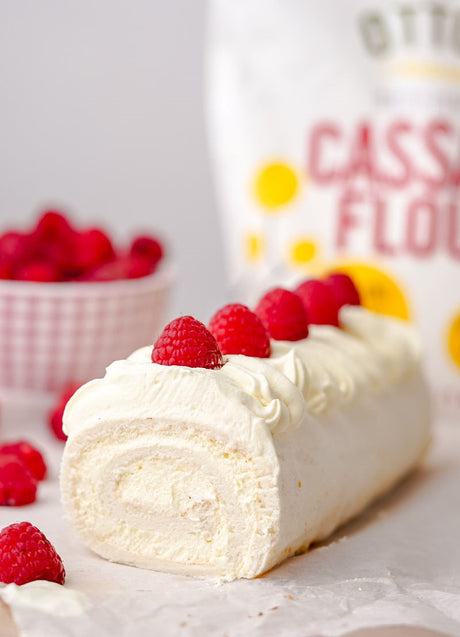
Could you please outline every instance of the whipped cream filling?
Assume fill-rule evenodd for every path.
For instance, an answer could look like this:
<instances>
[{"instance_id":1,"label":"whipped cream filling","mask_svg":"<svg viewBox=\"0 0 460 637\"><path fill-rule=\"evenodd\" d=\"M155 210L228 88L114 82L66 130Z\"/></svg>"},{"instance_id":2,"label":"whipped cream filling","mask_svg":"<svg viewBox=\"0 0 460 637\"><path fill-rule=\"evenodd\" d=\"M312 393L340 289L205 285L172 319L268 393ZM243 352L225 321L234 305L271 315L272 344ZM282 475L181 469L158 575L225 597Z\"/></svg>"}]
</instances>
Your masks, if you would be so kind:
<instances>
[{"instance_id":1,"label":"whipped cream filling","mask_svg":"<svg viewBox=\"0 0 460 637\"><path fill-rule=\"evenodd\" d=\"M343 329L326 326L312 326L308 339L293 343L272 341L271 358L261 359L237 355L227 356L223 368L214 370L152 364L150 345L135 352L126 360L111 363L103 379L96 379L81 387L70 400L64 413L64 430L68 436L61 469L62 498L67 514L85 544L105 558L144 567L224 579L254 576L327 534L395 482L416 462L429 440L429 413L425 385L420 372L420 347L412 326L353 307L344 307L339 315Z\"/></svg>"}]
</instances>

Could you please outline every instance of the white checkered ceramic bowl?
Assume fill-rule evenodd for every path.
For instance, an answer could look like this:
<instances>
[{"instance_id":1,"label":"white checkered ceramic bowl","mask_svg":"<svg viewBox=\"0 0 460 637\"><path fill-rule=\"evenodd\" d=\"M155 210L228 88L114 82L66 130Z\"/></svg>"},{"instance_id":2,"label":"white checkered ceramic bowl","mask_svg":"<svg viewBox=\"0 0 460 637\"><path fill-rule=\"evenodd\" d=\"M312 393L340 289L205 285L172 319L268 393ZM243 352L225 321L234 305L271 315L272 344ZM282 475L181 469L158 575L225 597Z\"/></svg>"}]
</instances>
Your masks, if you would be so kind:
<instances>
[{"instance_id":1,"label":"white checkered ceramic bowl","mask_svg":"<svg viewBox=\"0 0 460 637\"><path fill-rule=\"evenodd\" d=\"M137 348L153 342L161 329L167 316L169 294L174 278L173 268L167 263L152 275L138 279L104 282L38 283L0 280L0 389L22 392L56 393L69 383L81 383L104 374L105 367L114 360L124 358Z\"/></svg>"}]
</instances>

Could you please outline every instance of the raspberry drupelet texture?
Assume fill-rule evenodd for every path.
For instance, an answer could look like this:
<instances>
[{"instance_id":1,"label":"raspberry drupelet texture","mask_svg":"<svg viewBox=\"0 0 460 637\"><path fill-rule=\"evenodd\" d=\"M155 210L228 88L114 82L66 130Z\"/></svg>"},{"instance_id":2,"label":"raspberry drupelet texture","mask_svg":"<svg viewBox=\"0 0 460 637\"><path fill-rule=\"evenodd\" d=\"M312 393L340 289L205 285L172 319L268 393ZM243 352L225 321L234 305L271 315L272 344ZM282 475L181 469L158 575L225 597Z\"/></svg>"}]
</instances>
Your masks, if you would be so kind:
<instances>
[{"instance_id":1,"label":"raspberry drupelet texture","mask_svg":"<svg viewBox=\"0 0 460 637\"><path fill-rule=\"evenodd\" d=\"M274 288L265 294L260 300L255 310L255 312L262 322L268 331L271 337L276 340L296 341L307 337L309 332L308 327L308 317L303 304L299 296L293 292L282 288Z\"/></svg>"},{"instance_id":2,"label":"raspberry drupelet texture","mask_svg":"<svg viewBox=\"0 0 460 637\"><path fill-rule=\"evenodd\" d=\"M260 318L245 305L237 303L233 303L225 306L216 312L210 320L209 329L217 341L222 354L241 354L249 356L264 358L269 357L271 351L269 335Z\"/></svg>"},{"instance_id":3,"label":"raspberry drupelet texture","mask_svg":"<svg viewBox=\"0 0 460 637\"><path fill-rule=\"evenodd\" d=\"M10 454L15 456L25 464L35 479L39 481L44 479L46 477L47 467L43 456L39 450L28 442L23 440L5 443L0 446L0 457L6 454Z\"/></svg>"},{"instance_id":4,"label":"raspberry drupelet texture","mask_svg":"<svg viewBox=\"0 0 460 637\"><path fill-rule=\"evenodd\" d=\"M7 583L14 583L20 585L37 580L45 580L64 585L65 579L65 570L61 559L50 542L39 529L28 522L21 522L5 527L0 533L0 582Z\"/></svg>"},{"instance_id":5,"label":"raspberry drupelet texture","mask_svg":"<svg viewBox=\"0 0 460 637\"><path fill-rule=\"evenodd\" d=\"M326 282L315 279L310 279L301 283L294 291L301 299L308 315L308 319L311 324L324 324L331 325L339 327L338 312L338 306L333 292L331 288Z\"/></svg>"},{"instance_id":6,"label":"raspberry drupelet texture","mask_svg":"<svg viewBox=\"0 0 460 637\"><path fill-rule=\"evenodd\" d=\"M174 319L166 326L154 345L151 356L152 362L164 365L178 365L211 369L221 368L223 364L223 359L217 341L205 325L191 316L185 316Z\"/></svg>"}]
</instances>

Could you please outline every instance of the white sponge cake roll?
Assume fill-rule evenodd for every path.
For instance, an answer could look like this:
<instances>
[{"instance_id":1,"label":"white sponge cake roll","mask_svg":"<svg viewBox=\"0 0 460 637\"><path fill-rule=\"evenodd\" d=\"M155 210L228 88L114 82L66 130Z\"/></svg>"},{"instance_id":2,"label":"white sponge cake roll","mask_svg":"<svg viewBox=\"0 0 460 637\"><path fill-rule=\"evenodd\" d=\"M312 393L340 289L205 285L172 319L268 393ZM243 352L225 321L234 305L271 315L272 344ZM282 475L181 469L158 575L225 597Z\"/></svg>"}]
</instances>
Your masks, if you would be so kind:
<instances>
[{"instance_id":1,"label":"white sponge cake roll","mask_svg":"<svg viewBox=\"0 0 460 637\"><path fill-rule=\"evenodd\" d=\"M327 326L312 326L307 339L293 343L272 341L272 356L266 359L230 355L221 369L212 370L152 364L150 346L134 353L128 360L113 362L104 378L87 383L70 399L64 415L64 427L68 436L61 469L62 500L69 519L84 543L106 559L154 569L229 580L260 575L287 557L307 548L312 541L322 539L393 485L415 465L428 445L430 420L427 390L421 374L418 339L410 325L353 307L343 307L340 316L343 329Z\"/></svg>"}]
</instances>

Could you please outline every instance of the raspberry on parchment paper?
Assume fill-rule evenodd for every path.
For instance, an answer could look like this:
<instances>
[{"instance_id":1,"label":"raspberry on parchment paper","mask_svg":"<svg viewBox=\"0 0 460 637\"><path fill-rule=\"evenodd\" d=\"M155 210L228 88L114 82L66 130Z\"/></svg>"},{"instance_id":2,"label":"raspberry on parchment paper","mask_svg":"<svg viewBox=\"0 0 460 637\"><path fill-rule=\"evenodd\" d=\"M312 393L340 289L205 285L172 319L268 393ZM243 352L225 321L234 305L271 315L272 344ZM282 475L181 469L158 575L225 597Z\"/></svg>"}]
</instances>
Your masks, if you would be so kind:
<instances>
[{"instance_id":1,"label":"raspberry on parchment paper","mask_svg":"<svg viewBox=\"0 0 460 637\"><path fill-rule=\"evenodd\" d=\"M24 440L18 440L20 441L6 442L0 445L0 457L6 454L13 455L25 464L35 479L38 481L45 479L47 471L47 467L43 455L35 446Z\"/></svg>"},{"instance_id":2,"label":"raspberry on parchment paper","mask_svg":"<svg viewBox=\"0 0 460 637\"><path fill-rule=\"evenodd\" d=\"M64 566L61 559L50 542L40 530L29 522L25 521L7 526L0 533L0 582L7 583L14 583L20 585L37 580L44 580L64 584L66 575Z\"/></svg>"},{"instance_id":3,"label":"raspberry on parchment paper","mask_svg":"<svg viewBox=\"0 0 460 637\"><path fill-rule=\"evenodd\" d=\"M11 454L4 454L0 456L0 506L21 506L29 504L35 501L37 489L37 481L29 470L26 464L15 455Z\"/></svg>"}]
</instances>

